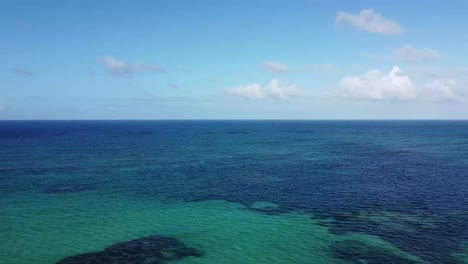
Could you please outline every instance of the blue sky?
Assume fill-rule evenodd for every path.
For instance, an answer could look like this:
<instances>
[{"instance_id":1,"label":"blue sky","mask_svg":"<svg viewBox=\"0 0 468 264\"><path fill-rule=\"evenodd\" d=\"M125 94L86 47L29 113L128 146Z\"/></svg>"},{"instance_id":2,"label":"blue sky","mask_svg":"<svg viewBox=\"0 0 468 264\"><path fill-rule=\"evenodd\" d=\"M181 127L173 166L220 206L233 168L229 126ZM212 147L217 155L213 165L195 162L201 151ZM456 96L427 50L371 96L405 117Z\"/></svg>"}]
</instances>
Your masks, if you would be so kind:
<instances>
[{"instance_id":1,"label":"blue sky","mask_svg":"<svg viewBox=\"0 0 468 264\"><path fill-rule=\"evenodd\" d=\"M468 17L468 1L459 0L435 1L216 1L46 1L0 0L0 119L284 119L367 119L438 118L463 119L468 118Z\"/></svg>"}]
</instances>

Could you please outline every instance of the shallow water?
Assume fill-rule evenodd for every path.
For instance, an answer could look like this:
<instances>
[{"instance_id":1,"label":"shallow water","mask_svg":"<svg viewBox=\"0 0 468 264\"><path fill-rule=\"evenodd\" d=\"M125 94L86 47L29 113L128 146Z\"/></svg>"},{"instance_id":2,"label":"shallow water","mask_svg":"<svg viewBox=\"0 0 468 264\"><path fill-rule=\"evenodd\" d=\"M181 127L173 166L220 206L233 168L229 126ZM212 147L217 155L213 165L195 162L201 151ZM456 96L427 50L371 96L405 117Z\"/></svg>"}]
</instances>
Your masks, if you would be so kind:
<instances>
[{"instance_id":1,"label":"shallow water","mask_svg":"<svg viewBox=\"0 0 468 264\"><path fill-rule=\"evenodd\" d=\"M83 253L100 251L116 243L154 235L170 237L200 251L203 255L185 257L177 263L467 263L468 215L468 122L416 121L412 122L380 121L331 122L276 121L122 121L0 122L0 263L54 263L66 257Z\"/></svg>"},{"instance_id":2,"label":"shallow water","mask_svg":"<svg viewBox=\"0 0 468 264\"><path fill-rule=\"evenodd\" d=\"M2 222L6 223L0 231L7 238L2 245L1 256L6 263L53 263L62 258L70 255L101 250L110 244L155 234L174 237L187 244L206 253L201 257L192 257L185 259L180 263L336 263L340 262L328 253L328 246L347 239L359 241L382 248L393 254L414 258L402 252L390 244L374 236L356 234L334 235L307 214L295 213L288 213L277 215L269 215L253 211L239 204L222 201L207 201L199 202L161 201L148 199L128 199L124 197L104 197L98 193L89 192L85 194L75 194L64 197L21 196L21 200L11 200L2 206Z\"/></svg>"}]
</instances>

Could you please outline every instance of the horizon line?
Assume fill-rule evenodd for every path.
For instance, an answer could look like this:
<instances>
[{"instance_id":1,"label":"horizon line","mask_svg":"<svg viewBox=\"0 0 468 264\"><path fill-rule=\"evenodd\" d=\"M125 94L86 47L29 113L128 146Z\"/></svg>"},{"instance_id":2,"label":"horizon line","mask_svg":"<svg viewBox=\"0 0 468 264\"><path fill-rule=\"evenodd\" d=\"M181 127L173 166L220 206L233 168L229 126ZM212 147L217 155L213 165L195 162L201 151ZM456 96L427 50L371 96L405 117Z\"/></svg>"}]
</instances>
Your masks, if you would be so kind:
<instances>
[{"instance_id":1,"label":"horizon line","mask_svg":"<svg viewBox=\"0 0 468 264\"><path fill-rule=\"evenodd\" d=\"M458 119L444 118L446 119L438 118L433 119L427 118L420 118L408 119L410 118L402 119L385 119L361 118L341 119L337 118L309 119L274 119L272 118L246 119L229 118L225 119L219 118L182 119L175 118L173 119L166 119L162 118L160 119L0 119L0 122L11 121L468 121L468 119Z\"/></svg>"}]
</instances>

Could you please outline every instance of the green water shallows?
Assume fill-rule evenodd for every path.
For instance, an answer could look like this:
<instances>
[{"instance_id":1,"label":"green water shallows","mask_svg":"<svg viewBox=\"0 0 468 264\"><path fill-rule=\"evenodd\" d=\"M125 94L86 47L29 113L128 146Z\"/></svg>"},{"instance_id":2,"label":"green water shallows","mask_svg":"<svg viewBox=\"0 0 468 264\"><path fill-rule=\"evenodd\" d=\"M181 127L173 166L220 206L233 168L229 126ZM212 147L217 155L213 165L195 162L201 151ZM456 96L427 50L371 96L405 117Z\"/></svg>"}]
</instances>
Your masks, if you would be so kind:
<instances>
[{"instance_id":1,"label":"green water shallows","mask_svg":"<svg viewBox=\"0 0 468 264\"><path fill-rule=\"evenodd\" d=\"M98 251L114 243L155 234L174 237L192 247L199 249L205 253L202 257L190 257L177 262L183 264L240 263L343 263L329 254L328 246L340 241L359 241L371 246L378 247L391 253L408 259L419 260L415 257L404 253L392 245L377 237L363 234L334 235L325 227L320 225L308 214L291 213L276 215L267 215L234 203L223 201L185 202L178 201L140 200L132 198L98 195L92 192L82 192L77 194L55 195L19 193L3 201L0 211L2 225L0 232L3 241L0 253L1 263L22 264L54 263L64 257L81 253ZM262 202L255 205L263 208L273 206Z\"/></svg>"},{"instance_id":2,"label":"green water shallows","mask_svg":"<svg viewBox=\"0 0 468 264\"><path fill-rule=\"evenodd\" d=\"M463 245L460 246L461 250L453 255L459 260L464 263L468 263L468 241L461 244Z\"/></svg>"}]
</instances>

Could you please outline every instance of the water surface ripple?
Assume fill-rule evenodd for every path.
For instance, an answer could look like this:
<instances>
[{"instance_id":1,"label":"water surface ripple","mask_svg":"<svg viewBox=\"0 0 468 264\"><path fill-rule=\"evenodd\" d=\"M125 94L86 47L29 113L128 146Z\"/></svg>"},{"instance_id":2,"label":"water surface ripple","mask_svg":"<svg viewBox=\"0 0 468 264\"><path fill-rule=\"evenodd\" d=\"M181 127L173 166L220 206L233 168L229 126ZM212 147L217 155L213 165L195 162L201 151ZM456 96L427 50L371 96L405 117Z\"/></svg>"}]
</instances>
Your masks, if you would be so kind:
<instances>
[{"instance_id":1,"label":"water surface ripple","mask_svg":"<svg viewBox=\"0 0 468 264\"><path fill-rule=\"evenodd\" d=\"M68 257L97 253L100 257L113 245L130 245L140 263L169 263L175 260L182 263L468 263L468 122L464 121L0 121L0 263L55 263ZM162 248L158 257L146 253L138 243L148 237L165 239L182 248L180 256Z\"/></svg>"}]
</instances>

